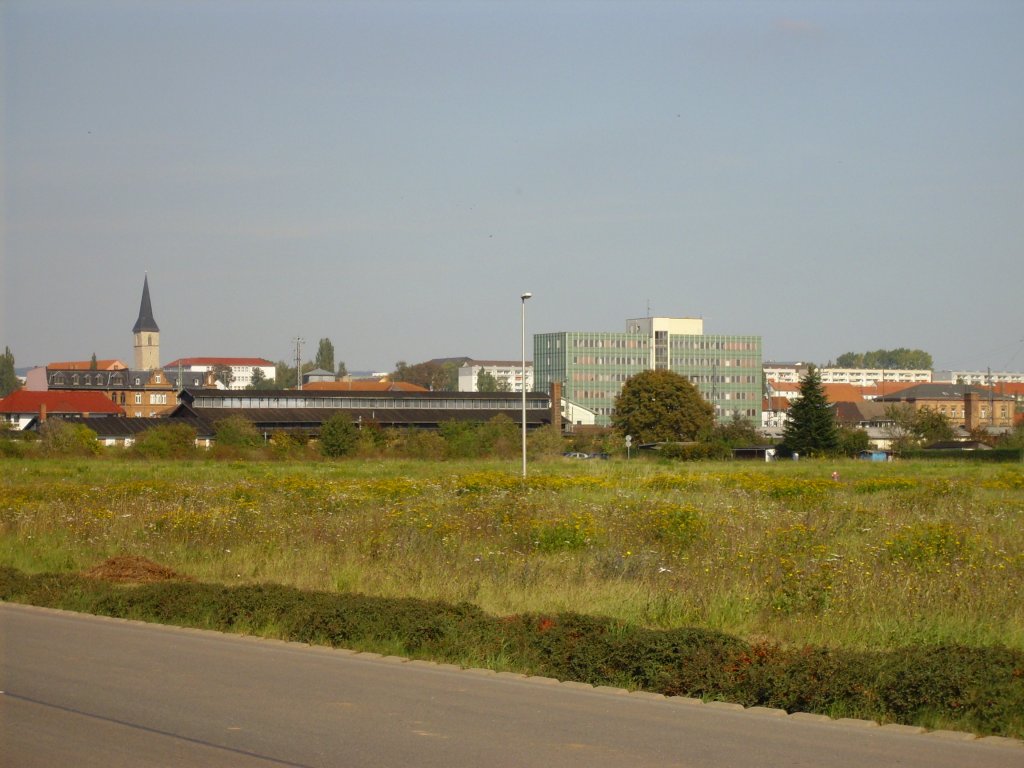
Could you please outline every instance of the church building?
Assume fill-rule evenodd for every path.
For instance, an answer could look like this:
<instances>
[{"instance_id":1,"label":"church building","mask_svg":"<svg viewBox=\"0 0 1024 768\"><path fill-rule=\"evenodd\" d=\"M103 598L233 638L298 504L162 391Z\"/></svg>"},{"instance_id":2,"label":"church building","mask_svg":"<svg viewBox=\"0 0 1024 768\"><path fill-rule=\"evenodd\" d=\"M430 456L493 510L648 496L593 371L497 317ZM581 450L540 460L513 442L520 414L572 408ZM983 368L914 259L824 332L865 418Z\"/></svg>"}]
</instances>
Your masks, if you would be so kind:
<instances>
[{"instance_id":1,"label":"church building","mask_svg":"<svg viewBox=\"0 0 1024 768\"><path fill-rule=\"evenodd\" d=\"M150 296L147 275L144 279L143 291L138 319L133 327L134 341L134 371L151 371L160 368L159 339L159 328L154 318Z\"/></svg>"}]
</instances>

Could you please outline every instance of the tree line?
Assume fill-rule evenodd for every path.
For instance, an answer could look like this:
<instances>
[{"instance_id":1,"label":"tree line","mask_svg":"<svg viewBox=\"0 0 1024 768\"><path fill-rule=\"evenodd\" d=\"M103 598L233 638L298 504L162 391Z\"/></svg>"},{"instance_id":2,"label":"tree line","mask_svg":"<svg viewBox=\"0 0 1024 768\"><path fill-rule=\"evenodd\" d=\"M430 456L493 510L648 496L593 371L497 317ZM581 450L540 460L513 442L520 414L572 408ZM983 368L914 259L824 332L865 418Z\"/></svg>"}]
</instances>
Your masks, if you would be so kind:
<instances>
[{"instance_id":1,"label":"tree line","mask_svg":"<svg viewBox=\"0 0 1024 768\"><path fill-rule=\"evenodd\" d=\"M862 369L878 369L931 370L933 366L932 356L928 352L918 349L901 348L892 349L881 349L865 352L848 352L838 356L835 362L835 367Z\"/></svg>"}]
</instances>

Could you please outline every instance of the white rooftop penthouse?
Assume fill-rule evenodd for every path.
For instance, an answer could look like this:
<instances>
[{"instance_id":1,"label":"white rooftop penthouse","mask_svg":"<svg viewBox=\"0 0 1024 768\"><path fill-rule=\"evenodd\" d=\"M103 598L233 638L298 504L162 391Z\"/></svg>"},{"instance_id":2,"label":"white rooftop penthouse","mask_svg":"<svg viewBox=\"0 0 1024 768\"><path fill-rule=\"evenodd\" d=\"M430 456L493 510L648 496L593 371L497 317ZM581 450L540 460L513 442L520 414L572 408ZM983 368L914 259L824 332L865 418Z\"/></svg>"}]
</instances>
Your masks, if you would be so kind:
<instances>
[{"instance_id":1,"label":"white rooftop penthouse","mask_svg":"<svg viewBox=\"0 0 1024 768\"><path fill-rule=\"evenodd\" d=\"M653 338L656 333L666 333L670 335L703 335L703 318L696 318L647 317L627 320L627 333L641 333Z\"/></svg>"}]
</instances>

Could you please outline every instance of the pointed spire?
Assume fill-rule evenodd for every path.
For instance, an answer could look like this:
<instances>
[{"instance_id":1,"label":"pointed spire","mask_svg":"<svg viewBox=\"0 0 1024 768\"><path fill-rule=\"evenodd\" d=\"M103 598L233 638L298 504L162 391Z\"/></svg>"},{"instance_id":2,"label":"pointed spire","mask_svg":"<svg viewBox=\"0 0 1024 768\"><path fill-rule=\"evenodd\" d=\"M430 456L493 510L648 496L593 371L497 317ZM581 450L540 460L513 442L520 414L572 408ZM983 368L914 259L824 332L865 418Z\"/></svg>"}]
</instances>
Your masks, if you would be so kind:
<instances>
[{"instance_id":1,"label":"pointed spire","mask_svg":"<svg viewBox=\"0 0 1024 768\"><path fill-rule=\"evenodd\" d=\"M139 316L133 328L133 333L146 332L159 332L159 328L154 320L148 285L148 273L144 279L144 284Z\"/></svg>"}]
</instances>

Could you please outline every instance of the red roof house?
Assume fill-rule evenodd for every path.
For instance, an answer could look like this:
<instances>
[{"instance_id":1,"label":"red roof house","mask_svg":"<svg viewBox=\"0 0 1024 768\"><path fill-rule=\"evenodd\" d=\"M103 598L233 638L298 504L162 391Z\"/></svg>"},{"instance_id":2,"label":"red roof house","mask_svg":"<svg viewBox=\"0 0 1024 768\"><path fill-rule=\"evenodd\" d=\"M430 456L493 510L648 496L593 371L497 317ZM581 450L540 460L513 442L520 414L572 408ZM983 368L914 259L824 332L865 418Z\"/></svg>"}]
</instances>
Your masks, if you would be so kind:
<instances>
[{"instance_id":1,"label":"red roof house","mask_svg":"<svg viewBox=\"0 0 1024 768\"><path fill-rule=\"evenodd\" d=\"M21 389L0 400L0 419L12 425L17 429L24 429L36 420L44 421L49 417L63 418L96 415L124 415L124 410L102 393L93 391L72 391L62 390L32 391Z\"/></svg>"}]
</instances>

